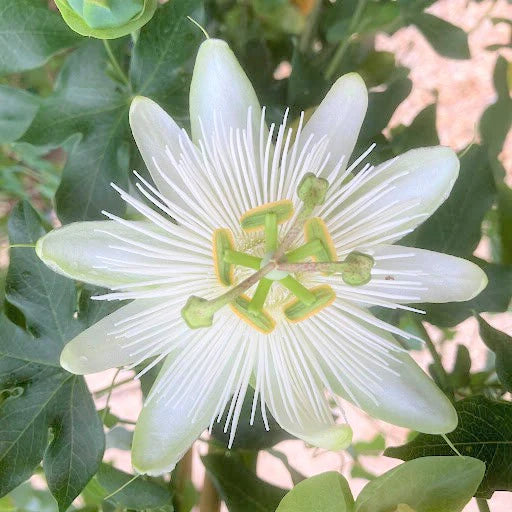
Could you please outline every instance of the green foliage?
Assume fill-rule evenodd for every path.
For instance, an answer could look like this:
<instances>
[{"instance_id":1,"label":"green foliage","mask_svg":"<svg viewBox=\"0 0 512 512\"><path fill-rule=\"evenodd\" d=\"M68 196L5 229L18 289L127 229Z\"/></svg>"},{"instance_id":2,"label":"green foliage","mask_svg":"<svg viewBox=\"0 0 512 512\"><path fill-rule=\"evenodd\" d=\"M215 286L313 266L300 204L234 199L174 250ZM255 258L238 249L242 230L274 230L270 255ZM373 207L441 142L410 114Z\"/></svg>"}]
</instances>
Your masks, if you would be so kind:
<instances>
[{"instance_id":1,"label":"green foliage","mask_svg":"<svg viewBox=\"0 0 512 512\"><path fill-rule=\"evenodd\" d=\"M27 326L28 332L22 330L6 318L2 318L1 364L0 377L3 389L0 422L0 494L4 495L29 477L42 459L48 485L62 512L66 509L98 469L104 450L103 430L90 395L82 377L71 375L59 366L60 350L71 337L81 330L81 325L88 320L80 316L75 320L76 297L73 283L52 272L40 262L31 248L16 248L11 251L11 264L7 280L7 299ZM34 243L44 231L43 224L28 203L21 203L13 212L9 228L11 243Z\"/></svg>"},{"instance_id":2,"label":"green foliage","mask_svg":"<svg viewBox=\"0 0 512 512\"><path fill-rule=\"evenodd\" d=\"M59 11L48 7L48 0L0 0L0 196L9 212L16 200L29 199L38 211L25 202L14 208L9 225L11 244L32 244L47 228L45 221L57 217L62 223L103 218L102 209L121 216L132 216L110 185L111 181L128 190L131 169L146 170L130 133L127 111L135 95L146 95L161 104L183 128L188 129L188 97L194 58L204 34L185 17L192 16L212 36L227 40L253 83L270 122L279 121L288 105L292 124L303 109L308 119L338 76L353 71L360 73L370 90L368 112L352 159L377 142L367 161L375 165L412 148L439 144L435 102L421 110L408 126L389 127L390 119L414 87L409 74L392 52L376 50L375 37L381 33L391 35L401 27L415 26L438 54L451 59L469 59L468 35L460 28L426 11L435 0L345 0L315 2L307 0L172 0L162 4L156 0L55 0ZM11 267L0 269L0 281L6 281L0 337L0 496L0 509L46 512L64 511L79 493L81 512L112 512L132 510L188 512L198 495L190 481L180 482L182 467L169 478L137 477L101 463L106 429L106 447L130 450L133 434L108 404L98 415L83 378L66 373L58 363L63 344L121 304L90 300L99 290L69 281L44 267L29 247L11 248ZM387 449L386 454L413 460L377 477L369 460L382 454L387 442L382 434L367 442L356 441L349 448L351 477L371 480L354 503L346 480L334 472L306 479L275 445L291 437L269 415L270 431L266 431L257 413L254 426L248 425L253 393L247 393L232 451L226 452L227 436L216 423L204 465L231 512L309 511L388 512L406 504L417 512L459 512L475 490L483 467L474 459L454 457L443 438L421 434L403 447ZM461 172L450 197L432 217L400 243L456 255L476 262L487 273L489 284L482 294L465 303L422 305L427 317L397 310L385 312L385 320L423 337L422 318L440 327L453 327L475 313L507 311L512 296L512 193L499 157L512 123L511 64L499 56L494 72L495 102L486 109L479 123L480 141L461 152ZM431 375L458 399L459 427L448 436L457 449L488 464L477 496L488 497L497 489L511 490L512 406L505 393L512 388L511 338L478 318L482 340L493 353L484 371L476 372L467 347L459 343L454 365L442 375L439 366L431 365ZM289 493L262 480L254 472L259 450L265 450L287 469L296 488ZM51 493L22 483L35 472L44 473ZM489 262L472 256L483 237L492 246ZM159 365L140 378L144 397L155 380ZM0 238L5 238L6 216L0 219ZM450 343L455 331L444 331L443 343ZM422 346L401 340L408 349L420 350ZM490 52L510 45L506 43L489 48ZM511 23L508 19L492 19L493 23Z\"/></svg>"},{"instance_id":3,"label":"green foliage","mask_svg":"<svg viewBox=\"0 0 512 512\"><path fill-rule=\"evenodd\" d=\"M71 31L57 14L48 10L46 3L42 0L3 0L0 12L0 46L2 50L0 54L0 75L28 70L38 67L45 63L51 56L60 51L76 44L79 37Z\"/></svg>"},{"instance_id":4,"label":"green foliage","mask_svg":"<svg viewBox=\"0 0 512 512\"><path fill-rule=\"evenodd\" d=\"M484 475L486 465L474 458L468 457L425 457L407 462L389 471L367 484L358 496L354 508L354 512L386 512L401 504L407 505L416 512L461 512L465 506L474 494Z\"/></svg>"},{"instance_id":5,"label":"green foliage","mask_svg":"<svg viewBox=\"0 0 512 512\"><path fill-rule=\"evenodd\" d=\"M462 455L474 457L486 463L486 471L482 482L475 496L490 498L495 490L512 490L512 467L510 463L512 456L512 404L504 401L493 401L481 396L475 396L459 401L455 405L459 418L459 425L455 430L447 435L449 439ZM442 437L434 435L418 434L412 441L400 447L389 448L383 453L388 456L408 460L430 456L453 455L453 451Z\"/></svg>"},{"instance_id":6,"label":"green foliage","mask_svg":"<svg viewBox=\"0 0 512 512\"><path fill-rule=\"evenodd\" d=\"M230 512L274 512L282 498L286 494L286 490L271 485L258 478L255 473L246 467L241 458L235 455L227 457L221 454L209 454L201 458L220 495L225 502Z\"/></svg>"},{"instance_id":7,"label":"green foliage","mask_svg":"<svg viewBox=\"0 0 512 512\"><path fill-rule=\"evenodd\" d=\"M480 336L489 349L495 353L495 366L497 375L501 383L506 391L512 392L512 338L503 332L496 329L490 325L479 315L476 316L479 326Z\"/></svg>"},{"instance_id":8,"label":"green foliage","mask_svg":"<svg viewBox=\"0 0 512 512\"><path fill-rule=\"evenodd\" d=\"M343 476L336 472L327 472L307 479L295 486L282 500L275 512L309 512L313 510L317 510L323 512L348 512L352 511L354 502L350 488L347 482Z\"/></svg>"}]
</instances>

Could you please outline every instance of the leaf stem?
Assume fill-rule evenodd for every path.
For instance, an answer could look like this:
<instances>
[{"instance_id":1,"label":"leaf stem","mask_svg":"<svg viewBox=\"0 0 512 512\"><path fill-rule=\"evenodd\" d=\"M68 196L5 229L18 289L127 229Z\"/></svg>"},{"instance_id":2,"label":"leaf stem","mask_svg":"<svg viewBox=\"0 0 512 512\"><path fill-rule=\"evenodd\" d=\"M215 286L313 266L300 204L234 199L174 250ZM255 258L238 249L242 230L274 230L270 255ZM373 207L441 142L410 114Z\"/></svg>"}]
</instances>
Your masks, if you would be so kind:
<instances>
[{"instance_id":1,"label":"leaf stem","mask_svg":"<svg viewBox=\"0 0 512 512\"><path fill-rule=\"evenodd\" d=\"M486 499L482 498L476 498L476 502L479 510L479 512L490 512L490 508Z\"/></svg>"},{"instance_id":2,"label":"leaf stem","mask_svg":"<svg viewBox=\"0 0 512 512\"><path fill-rule=\"evenodd\" d=\"M355 30L359 22L368 1L369 0L359 0L350 23L348 30L349 35L343 39L333 56L325 72L325 77L327 80L331 80L337 70L350 43L355 37Z\"/></svg>"},{"instance_id":3,"label":"leaf stem","mask_svg":"<svg viewBox=\"0 0 512 512\"><path fill-rule=\"evenodd\" d=\"M115 381L121 370L117 369L112 379L108 392L105 405L102 416L102 423L104 423L108 410L109 404L111 397L113 389L114 389Z\"/></svg>"},{"instance_id":4,"label":"leaf stem","mask_svg":"<svg viewBox=\"0 0 512 512\"><path fill-rule=\"evenodd\" d=\"M119 79L131 90L131 83L128 77L121 67L113 52L108 40L103 39L103 43L111 64Z\"/></svg>"},{"instance_id":5,"label":"leaf stem","mask_svg":"<svg viewBox=\"0 0 512 512\"><path fill-rule=\"evenodd\" d=\"M203 482L203 486L200 497L199 504L199 512L219 512L220 510L221 501L217 491L207 471L206 470ZM207 452L211 452L211 444L210 446Z\"/></svg>"},{"instance_id":6,"label":"leaf stem","mask_svg":"<svg viewBox=\"0 0 512 512\"><path fill-rule=\"evenodd\" d=\"M175 478L175 495L174 495L176 510L178 512L184 512L184 497L187 483L191 480L192 476L193 462L193 455L192 448L190 448L178 463L174 472Z\"/></svg>"}]
</instances>

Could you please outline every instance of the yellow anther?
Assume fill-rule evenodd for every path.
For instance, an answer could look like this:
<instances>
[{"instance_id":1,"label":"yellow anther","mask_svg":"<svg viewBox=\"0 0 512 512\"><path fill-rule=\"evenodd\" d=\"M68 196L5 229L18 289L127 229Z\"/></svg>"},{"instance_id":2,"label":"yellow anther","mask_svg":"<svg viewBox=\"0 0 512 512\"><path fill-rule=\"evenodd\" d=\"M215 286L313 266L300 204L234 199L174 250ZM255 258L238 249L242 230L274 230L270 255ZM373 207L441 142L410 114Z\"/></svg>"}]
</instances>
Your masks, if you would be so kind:
<instances>
[{"instance_id":1,"label":"yellow anther","mask_svg":"<svg viewBox=\"0 0 512 512\"><path fill-rule=\"evenodd\" d=\"M275 322L271 316L263 309L256 311L249 310L249 305L251 302L251 298L246 295L241 295L230 304L231 310L240 318L252 327L264 334L268 334L274 330L275 326Z\"/></svg>"},{"instance_id":2,"label":"yellow anther","mask_svg":"<svg viewBox=\"0 0 512 512\"><path fill-rule=\"evenodd\" d=\"M233 250L234 246L234 241L232 233L229 229L216 229L213 234L213 253L214 267L217 278L220 283L225 286L229 286L233 284L234 278L234 265L230 264L225 261L224 255L227 250Z\"/></svg>"},{"instance_id":3,"label":"yellow anther","mask_svg":"<svg viewBox=\"0 0 512 512\"><path fill-rule=\"evenodd\" d=\"M315 295L316 300L310 304L306 304L298 299L296 299L286 305L284 309L285 315L290 322L296 323L306 319L316 314L333 303L336 297L335 293L331 287L327 285L322 285L308 290Z\"/></svg>"}]
</instances>

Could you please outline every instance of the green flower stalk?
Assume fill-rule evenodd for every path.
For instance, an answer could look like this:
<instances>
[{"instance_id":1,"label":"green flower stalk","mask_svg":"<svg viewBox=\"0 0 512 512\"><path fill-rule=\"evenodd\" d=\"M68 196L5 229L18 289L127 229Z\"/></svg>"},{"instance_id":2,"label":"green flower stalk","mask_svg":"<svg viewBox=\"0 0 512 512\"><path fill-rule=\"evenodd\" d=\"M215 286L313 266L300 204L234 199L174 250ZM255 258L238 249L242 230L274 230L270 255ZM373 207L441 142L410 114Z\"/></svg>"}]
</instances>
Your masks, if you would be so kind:
<instances>
[{"instance_id":1,"label":"green flower stalk","mask_svg":"<svg viewBox=\"0 0 512 512\"><path fill-rule=\"evenodd\" d=\"M367 108L368 92L361 78L353 72L338 79L307 123L302 114L295 132L288 125L288 110L280 126L268 126L253 87L226 42L209 38L201 45L195 64L190 94L191 136L152 100L138 96L132 103L129 116L133 134L153 180L152 184L137 174L139 199L113 185L127 203L140 212L144 220L131 221L104 212L109 221L75 223L49 233L37 242L36 253L51 268L69 277L112 289L97 300L133 300L71 340L61 353L61 366L76 374L87 374L114 367L134 367L150 359L142 373L164 362L135 428L132 461L136 471L155 475L170 470L201 433L225 416L231 446L239 421L267 421L267 410L289 432L314 446L334 450L344 449L351 441L351 427L334 421L331 398L349 400L376 418L425 433L445 433L454 429L458 419L453 406L394 338L414 336L375 318L368 308L374 306L418 311L410 303L463 301L471 299L486 286L486 276L475 264L455 257L394 244L432 214L448 196L458 174L459 162L451 148L439 147L415 149L375 167L363 163L373 146L348 166ZM241 418L242 405L249 386L254 388L251 418Z\"/></svg>"},{"instance_id":2,"label":"green flower stalk","mask_svg":"<svg viewBox=\"0 0 512 512\"><path fill-rule=\"evenodd\" d=\"M157 0L56 0L56 4L67 24L75 31L82 35L95 37L101 39L112 39L124 36L142 27L152 18L157 6Z\"/></svg>"}]
</instances>

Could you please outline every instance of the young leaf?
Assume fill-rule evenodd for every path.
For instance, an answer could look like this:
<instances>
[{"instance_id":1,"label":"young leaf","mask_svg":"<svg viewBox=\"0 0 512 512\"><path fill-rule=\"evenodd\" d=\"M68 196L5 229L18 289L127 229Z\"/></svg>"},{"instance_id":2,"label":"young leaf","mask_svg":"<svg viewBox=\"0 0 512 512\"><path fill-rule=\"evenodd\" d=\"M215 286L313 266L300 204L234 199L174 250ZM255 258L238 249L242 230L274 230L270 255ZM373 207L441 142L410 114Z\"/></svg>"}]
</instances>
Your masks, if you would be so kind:
<instances>
[{"instance_id":1,"label":"young leaf","mask_svg":"<svg viewBox=\"0 0 512 512\"><path fill-rule=\"evenodd\" d=\"M11 253L11 264L7 281L7 298L19 311L35 338L4 317L0 318L0 387L3 391L0 418L0 496L4 495L29 477L42 459L48 485L62 512L66 510L97 470L101 461L104 449L104 436L102 426L83 378L64 371L59 364L60 351L65 343L87 323L86 319L74 318L75 296L73 282L59 276L44 266L31 248L12 248ZM13 211L9 225L11 243L33 243L44 231L41 221L28 203L21 203Z\"/></svg>"},{"instance_id":2,"label":"young leaf","mask_svg":"<svg viewBox=\"0 0 512 512\"><path fill-rule=\"evenodd\" d=\"M282 500L275 512L310 512L314 510L316 512L351 512L353 508L354 502L350 488L345 478L337 472L331 471L314 476L301 482L292 489Z\"/></svg>"},{"instance_id":3,"label":"young leaf","mask_svg":"<svg viewBox=\"0 0 512 512\"><path fill-rule=\"evenodd\" d=\"M404 463L376 478L366 485L357 498L353 512L385 512L397 509L400 504L406 505L416 512L462 512L463 508L473 496L484 476L485 466L480 460L469 457L425 457Z\"/></svg>"},{"instance_id":4,"label":"young leaf","mask_svg":"<svg viewBox=\"0 0 512 512\"><path fill-rule=\"evenodd\" d=\"M495 490L512 490L512 466L510 462L512 458L512 404L507 402L493 401L481 396L474 396L455 403L459 418L459 423L457 428L447 436L456 448L464 455L474 457L486 463L486 472L476 494L477 497L490 498ZM436 435L418 434L412 441L402 446L388 448L383 454L408 461L419 457L453 455L453 451L442 437Z\"/></svg>"},{"instance_id":5,"label":"young leaf","mask_svg":"<svg viewBox=\"0 0 512 512\"><path fill-rule=\"evenodd\" d=\"M41 0L2 0L0 16L0 75L28 70L41 66L54 54L77 43L79 36L68 27L57 13L51 11L46 3Z\"/></svg>"},{"instance_id":6,"label":"young leaf","mask_svg":"<svg viewBox=\"0 0 512 512\"><path fill-rule=\"evenodd\" d=\"M227 505L229 512L274 512L282 498L287 491L267 483L260 479L244 465L237 456L226 456L219 454L209 454L201 458L220 495Z\"/></svg>"},{"instance_id":7,"label":"young leaf","mask_svg":"<svg viewBox=\"0 0 512 512\"><path fill-rule=\"evenodd\" d=\"M495 353L495 366L497 375L505 390L512 392L512 337L503 332L496 329L486 322L480 315L475 315L479 325L480 336L489 349Z\"/></svg>"}]
</instances>

